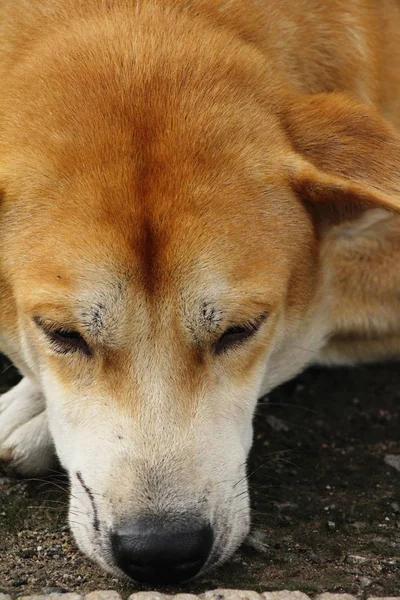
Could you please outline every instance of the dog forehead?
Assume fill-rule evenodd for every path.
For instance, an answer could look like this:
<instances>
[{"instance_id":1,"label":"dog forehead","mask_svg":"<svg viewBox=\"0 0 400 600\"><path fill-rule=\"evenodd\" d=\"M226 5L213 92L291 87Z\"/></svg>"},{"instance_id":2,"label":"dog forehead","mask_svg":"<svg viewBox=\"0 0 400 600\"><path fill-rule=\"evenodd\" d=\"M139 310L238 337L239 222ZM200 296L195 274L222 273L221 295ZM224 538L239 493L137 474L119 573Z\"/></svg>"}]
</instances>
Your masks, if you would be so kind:
<instances>
[{"instance_id":1,"label":"dog forehead","mask_svg":"<svg viewBox=\"0 0 400 600\"><path fill-rule=\"evenodd\" d=\"M281 284L276 275L280 262L274 259L274 248L269 248L267 261L255 227L236 217L232 209L230 216L214 214L201 218L193 211L181 210L160 219L160 214L132 215L126 213L107 223L98 220L95 214L91 220L81 219L59 245L56 232L52 230L44 236L53 241L37 249L36 260L28 264L18 278L22 285L21 291L27 298L34 294L36 306L43 306L43 313L47 314L47 305L56 304L67 307L91 336L118 344L126 330L135 326L137 334L155 326L174 322L179 329L183 326L194 332L201 330L216 330L226 314L239 310L244 296L259 296L259 289L265 289L265 283L278 289ZM212 216L214 220L212 225L206 226ZM56 245L60 252L53 253Z\"/></svg>"}]
</instances>

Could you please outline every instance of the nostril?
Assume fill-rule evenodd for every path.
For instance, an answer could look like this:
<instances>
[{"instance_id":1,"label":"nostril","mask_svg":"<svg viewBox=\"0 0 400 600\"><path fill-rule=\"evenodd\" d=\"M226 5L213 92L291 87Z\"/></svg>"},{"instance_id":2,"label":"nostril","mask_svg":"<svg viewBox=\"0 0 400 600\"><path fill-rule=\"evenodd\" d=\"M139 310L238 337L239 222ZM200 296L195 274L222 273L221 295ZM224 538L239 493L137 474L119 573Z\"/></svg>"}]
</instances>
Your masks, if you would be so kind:
<instances>
[{"instance_id":1,"label":"nostril","mask_svg":"<svg viewBox=\"0 0 400 600\"><path fill-rule=\"evenodd\" d=\"M117 564L130 577L138 581L150 583L177 583L191 578L198 574L209 556L213 543L213 533L211 527L207 526L199 527L197 523L193 527L161 524L159 520L146 518L137 521L114 532L112 536L112 546Z\"/></svg>"}]
</instances>

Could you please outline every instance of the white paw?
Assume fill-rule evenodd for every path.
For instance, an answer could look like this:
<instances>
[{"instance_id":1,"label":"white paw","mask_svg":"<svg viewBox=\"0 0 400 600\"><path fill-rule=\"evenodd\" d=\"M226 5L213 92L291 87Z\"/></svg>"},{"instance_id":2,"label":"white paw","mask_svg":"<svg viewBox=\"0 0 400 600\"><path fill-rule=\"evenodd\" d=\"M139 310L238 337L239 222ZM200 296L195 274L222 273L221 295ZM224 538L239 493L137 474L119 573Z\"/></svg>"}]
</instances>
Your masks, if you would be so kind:
<instances>
[{"instance_id":1,"label":"white paw","mask_svg":"<svg viewBox=\"0 0 400 600\"><path fill-rule=\"evenodd\" d=\"M47 417L44 399L37 385L25 377L20 383L8 392L0 397L0 461L25 476L35 476L46 473L54 464L55 453L50 433L48 427Z\"/></svg>"}]
</instances>

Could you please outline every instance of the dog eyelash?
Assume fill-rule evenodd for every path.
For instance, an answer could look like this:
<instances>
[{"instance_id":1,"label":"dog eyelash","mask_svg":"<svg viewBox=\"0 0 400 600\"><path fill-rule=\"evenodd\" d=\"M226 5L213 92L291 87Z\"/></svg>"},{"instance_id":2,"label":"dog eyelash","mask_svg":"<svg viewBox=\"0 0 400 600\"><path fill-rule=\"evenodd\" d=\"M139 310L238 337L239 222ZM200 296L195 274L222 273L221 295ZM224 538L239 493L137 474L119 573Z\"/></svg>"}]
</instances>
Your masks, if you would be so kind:
<instances>
[{"instance_id":1,"label":"dog eyelash","mask_svg":"<svg viewBox=\"0 0 400 600\"><path fill-rule=\"evenodd\" d=\"M89 346L83 338L78 332L70 330L56 330L52 331L44 332L54 345L56 350L63 354L79 351L87 356L91 356L91 352Z\"/></svg>"},{"instance_id":2,"label":"dog eyelash","mask_svg":"<svg viewBox=\"0 0 400 600\"><path fill-rule=\"evenodd\" d=\"M60 354L67 354L78 351L87 356L91 356L92 353L87 343L79 332L62 328L50 327L46 325L39 319L34 319L35 322L40 328L51 343L54 350Z\"/></svg>"},{"instance_id":3,"label":"dog eyelash","mask_svg":"<svg viewBox=\"0 0 400 600\"><path fill-rule=\"evenodd\" d=\"M222 354L235 346L240 345L255 334L259 329L262 324L267 318L267 314L264 313L255 319L244 324L229 327L220 337L214 345L213 348L213 353L217 355Z\"/></svg>"}]
</instances>

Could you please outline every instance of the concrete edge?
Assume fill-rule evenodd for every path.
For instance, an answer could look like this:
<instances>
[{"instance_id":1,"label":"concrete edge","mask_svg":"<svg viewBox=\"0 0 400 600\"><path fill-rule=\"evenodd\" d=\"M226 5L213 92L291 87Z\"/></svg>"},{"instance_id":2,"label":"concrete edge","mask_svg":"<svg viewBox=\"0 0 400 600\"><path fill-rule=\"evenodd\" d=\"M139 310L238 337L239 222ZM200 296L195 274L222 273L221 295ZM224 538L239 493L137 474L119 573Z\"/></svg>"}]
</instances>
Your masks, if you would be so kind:
<instances>
[{"instance_id":1,"label":"concrete edge","mask_svg":"<svg viewBox=\"0 0 400 600\"><path fill-rule=\"evenodd\" d=\"M183 593L172 595L164 594L154 591L132 593L127 600L357 600L356 596L350 594L340 593L326 593L315 595L311 597L300 591L282 591L258 593L253 591L226 589L214 589L198 595L187 593ZM76 593L55 593L39 595L19 596L4 594L0 594L0 600L12 600L16 598L19 600L122 600L121 596L118 592L111 590L98 590L85 595L81 595ZM400 596L383 597L369 596L365 600L400 600Z\"/></svg>"}]
</instances>

